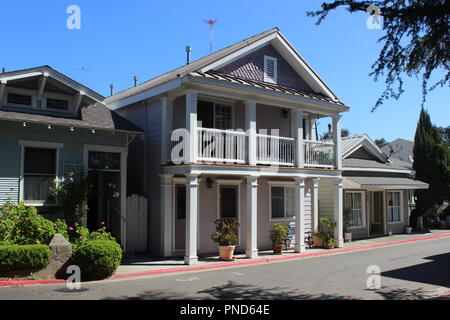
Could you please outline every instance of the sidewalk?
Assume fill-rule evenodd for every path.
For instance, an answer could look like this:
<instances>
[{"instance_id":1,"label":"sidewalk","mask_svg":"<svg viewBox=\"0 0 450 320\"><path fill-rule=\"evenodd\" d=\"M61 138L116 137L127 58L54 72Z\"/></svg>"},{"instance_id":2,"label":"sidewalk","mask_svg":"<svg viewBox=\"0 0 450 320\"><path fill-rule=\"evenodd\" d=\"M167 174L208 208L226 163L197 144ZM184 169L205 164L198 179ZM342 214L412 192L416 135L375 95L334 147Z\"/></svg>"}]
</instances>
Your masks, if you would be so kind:
<instances>
[{"instance_id":1,"label":"sidewalk","mask_svg":"<svg viewBox=\"0 0 450 320\"><path fill-rule=\"evenodd\" d=\"M401 234L354 241L349 243L345 243L343 248L330 249L312 248L307 248L304 253L296 253L292 250L284 251L282 255L274 255L271 251L260 251L257 259L247 259L244 254L235 254L235 261L221 261L218 256L200 256L198 264L189 266L184 264L183 257L163 260L160 258L150 258L143 256L123 261L113 278L120 278L144 275L170 273L221 268L251 264L293 259L303 258L328 254L333 254L398 244L406 243L443 237L450 237L450 230L433 230L429 233Z\"/></svg>"}]
</instances>

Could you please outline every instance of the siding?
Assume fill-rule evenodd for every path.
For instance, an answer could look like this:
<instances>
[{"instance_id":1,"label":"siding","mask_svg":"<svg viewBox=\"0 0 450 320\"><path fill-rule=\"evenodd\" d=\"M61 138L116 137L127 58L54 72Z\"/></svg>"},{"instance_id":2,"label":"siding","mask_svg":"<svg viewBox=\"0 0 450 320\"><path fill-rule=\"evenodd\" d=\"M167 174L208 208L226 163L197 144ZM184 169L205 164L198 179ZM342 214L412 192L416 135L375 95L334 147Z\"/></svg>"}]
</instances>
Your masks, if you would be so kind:
<instances>
[{"instance_id":1,"label":"siding","mask_svg":"<svg viewBox=\"0 0 450 320\"><path fill-rule=\"evenodd\" d=\"M327 217L334 220L334 181L331 179L320 179L318 184L319 204L319 218L323 217Z\"/></svg>"}]
</instances>

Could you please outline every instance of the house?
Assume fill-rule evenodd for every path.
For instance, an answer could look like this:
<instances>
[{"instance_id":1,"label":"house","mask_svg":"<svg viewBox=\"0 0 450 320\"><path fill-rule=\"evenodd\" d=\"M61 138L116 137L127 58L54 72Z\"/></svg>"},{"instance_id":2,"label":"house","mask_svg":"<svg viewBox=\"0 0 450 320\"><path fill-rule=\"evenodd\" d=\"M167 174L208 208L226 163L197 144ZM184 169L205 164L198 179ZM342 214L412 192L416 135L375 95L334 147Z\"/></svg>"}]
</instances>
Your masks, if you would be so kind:
<instances>
[{"instance_id":1,"label":"house","mask_svg":"<svg viewBox=\"0 0 450 320\"><path fill-rule=\"evenodd\" d=\"M400 161L410 163L412 168L413 159L413 155L414 141L398 138L387 144L380 149L387 155L387 157L393 161Z\"/></svg>"},{"instance_id":2,"label":"house","mask_svg":"<svg viewBox=\"0 0 450 320\"><path fill-rule=\"evenodd\" d=\"M36 206L40 212L50 218L57 218L58 204L52 199L50 189L55 179L63 179L70 173L85 173L93 189L88 203L90 210L83 224L93 229L98 227L100 221L105 221L112 231L125 247L126 191L126 175L128 144L133 137L142 133L140 129L116 113L110 110L102 103L104 97L48 66L43 66L27 69L0 73L0 204L10 201L23 201L28 205ZM111 188L114 189L115 196L111 196Z\"/></svg>"},{"instance_id":3,"label":"house","mask_svg":"<svg viewBox=\"0 0 450 320\"><path fill-rule=\"evenodd\" d=\"M337 247L343 246L343 209L341 141L341 115L349 109L279 31L274 28L225 48L193 62L176 69L131 88L108 97L103 101L107 106L145 131L145 140L134 140L130 145L129 180L130 193L140 193L149 199L148 251L156 256L184 256L186 265L196 263L199 254L216 253L218 247L209 239L214 230L214 220L222 217L238 219L240 223L240 242L236 250L245 251L247 257L256 258L259 250L270 248L269 231L273 222L289 223L296 221L296 252L303 252L305 232L317 229L319 215L329 215L336 222L335 243ZM317 141L314 134L316 119L331 118L334 135L333 141ZM321 184L326 186L326 192L321 192Z\"/></svg>"},{"instance_id":4,"label":"house","mask_svg":"<svg viewBox=\"0 0 450 320\"><path fill-rule=\"evenodd\" d=\"M413 201L413 190L428 188L428 184L414 179L414 172L412 168L412 163L399 160L393 161L365 134L342 138L343 177L344 177L343 187L344 211L348 218L347 232L351 232L354 239L362 238L393 233L403 233L409 222L410 205ZM318 189L326 190L325 186Z\"/></svg>"}]
</instances>

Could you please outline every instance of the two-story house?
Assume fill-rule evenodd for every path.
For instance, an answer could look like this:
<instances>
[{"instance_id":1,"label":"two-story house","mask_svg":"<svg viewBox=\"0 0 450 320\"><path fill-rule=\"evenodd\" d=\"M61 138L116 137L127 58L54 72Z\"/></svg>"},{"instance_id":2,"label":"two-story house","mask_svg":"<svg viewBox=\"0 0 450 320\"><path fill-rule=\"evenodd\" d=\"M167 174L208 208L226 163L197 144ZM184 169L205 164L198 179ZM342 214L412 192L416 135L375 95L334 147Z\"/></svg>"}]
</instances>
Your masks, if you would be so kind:
<instances>
[{"instance_id":1,"label":"two-story house","mask_svg":"<svg viewBox=\"0 0 450 320\"><path fill-rule=\"evenodd\" d=\"M335 243L339 248L343 242L343 207L341 141L341 113L350 109L344 104L278 30L275 28L247 39L129 89L105 98L106 105L145 131L145 141L135 140L131 145L128 174L130 193L140 193L149 198L149 229L148 252L163 256L184 256L187 264L197 263L198 255L216 252L216 247L210 238L214 230L214 220L223 217L239 219L240 224L240 242L237 249L246 252L247 257L252 258L258 256L258 250L270 248L269 231L273 222L296 222L296 252L303 252L305 232L317 228L320 211L332 212L336 224ZM316 141L314 134L316 119L331 118L334 135L333 142ZM319 197L320 184L326 182L332 185L331 191Z\"/></svg>"}]
</instances>

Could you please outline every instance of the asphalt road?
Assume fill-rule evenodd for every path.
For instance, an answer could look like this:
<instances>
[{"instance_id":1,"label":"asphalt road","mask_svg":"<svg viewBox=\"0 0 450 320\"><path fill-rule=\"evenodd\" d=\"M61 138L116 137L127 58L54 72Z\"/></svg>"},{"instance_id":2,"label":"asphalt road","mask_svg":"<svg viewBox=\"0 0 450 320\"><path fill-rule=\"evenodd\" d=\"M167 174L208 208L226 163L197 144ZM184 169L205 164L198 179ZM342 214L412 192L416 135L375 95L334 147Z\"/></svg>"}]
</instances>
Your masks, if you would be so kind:
<instances>
[{"instance_id":1,"label":"asphalt road","mask_svg":"<svg viewBox=\"0 0 450 320\"><path fill-rule=\"evenodd\" d=\"M0 300L9 299L184 299L289 299L422 299L433 298L450 293L450 237L406 244L346 253L230 268L226 269L132 278L84 283L80 291L69 291L64 284L57 284L21 287L0 287ZM370 267L376 271L377 265L381 271L380 289L368 289L367 282L369 275L366 270Z\"/></svg>"}]
</instances>

